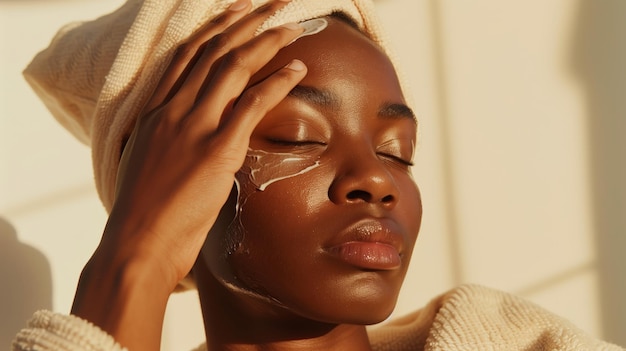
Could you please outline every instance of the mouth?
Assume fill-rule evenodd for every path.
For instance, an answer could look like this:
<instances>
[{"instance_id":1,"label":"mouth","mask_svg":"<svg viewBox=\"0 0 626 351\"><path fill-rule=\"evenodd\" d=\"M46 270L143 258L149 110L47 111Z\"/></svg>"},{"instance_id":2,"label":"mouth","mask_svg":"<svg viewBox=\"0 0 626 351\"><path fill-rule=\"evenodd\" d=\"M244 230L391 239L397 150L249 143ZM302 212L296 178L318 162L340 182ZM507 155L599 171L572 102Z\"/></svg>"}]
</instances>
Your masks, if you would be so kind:
<instances>
[{"instance_id":1,"label":"mouth","mask_svg":"<svg viewBox=\"0 0 626 351\"><path fill-rule=\"evenodd\" d=\"M402 264L402 246L403 238L397 229L397 225L392 221L384 219L369 219L360 221L349 227L339 235L339 242L330 245L326 250L332 256L350 265L360 269L371 270L381 270L385 271L399 269Z\"/></svg>"}]
</instances>

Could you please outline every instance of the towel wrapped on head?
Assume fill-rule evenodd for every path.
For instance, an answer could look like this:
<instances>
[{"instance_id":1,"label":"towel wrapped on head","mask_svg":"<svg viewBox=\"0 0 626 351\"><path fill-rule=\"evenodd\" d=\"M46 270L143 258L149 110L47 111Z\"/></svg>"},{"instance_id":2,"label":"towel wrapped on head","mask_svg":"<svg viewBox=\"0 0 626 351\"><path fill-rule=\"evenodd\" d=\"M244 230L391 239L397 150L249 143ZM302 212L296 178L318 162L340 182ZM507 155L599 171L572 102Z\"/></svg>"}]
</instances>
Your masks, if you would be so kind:
<instances>
[{"instance_id":1,"label":"towel wrapped on head","mask_svg":"<svg viewBox=\"0 0 626 351\"><path fill-rule=\"evenodd\" d=\"M58 32L48 48L38 54L24 72L25 78L59 122L81 141L91 146L95 181L100 198L107 211L111 210L114 200L116 178L124 139L130 134L136 119L158 82L178 46L185 41L204 24L228 8L234 0L129 0L116 11L92 21L67 25ZM289 22L298 22L337 13L347 16L356 23L361 31L387 51L378 22L375 17L373 4L368 0L294 0L265 21L257 32ZM262 5L265 1L254 1L255 8Z\"/></svg>"}]
</instances>

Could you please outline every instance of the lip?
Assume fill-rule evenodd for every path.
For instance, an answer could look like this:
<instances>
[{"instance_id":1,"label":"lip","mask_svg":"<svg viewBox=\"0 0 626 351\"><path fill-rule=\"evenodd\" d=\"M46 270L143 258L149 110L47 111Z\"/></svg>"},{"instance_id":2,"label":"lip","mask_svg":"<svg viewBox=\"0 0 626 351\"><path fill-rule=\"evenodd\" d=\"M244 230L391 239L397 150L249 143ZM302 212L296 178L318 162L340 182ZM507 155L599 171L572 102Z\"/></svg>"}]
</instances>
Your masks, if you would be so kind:
<instances>
[{"instance_id":1,"label":"lip","mask_svg":"<svg viewBox=\"0 0 626 351\"><path fill-rule=\"evenodd\" d=\"M355 223L339 234L338 241L330 245L326 250L330 254L334 257L344 262L357 268L369 270L394 270L400 268L402 263L401 254L403 246L403 237L400 233L395 222L387 219L365 219Z\"/></svg>"}]
</instances>

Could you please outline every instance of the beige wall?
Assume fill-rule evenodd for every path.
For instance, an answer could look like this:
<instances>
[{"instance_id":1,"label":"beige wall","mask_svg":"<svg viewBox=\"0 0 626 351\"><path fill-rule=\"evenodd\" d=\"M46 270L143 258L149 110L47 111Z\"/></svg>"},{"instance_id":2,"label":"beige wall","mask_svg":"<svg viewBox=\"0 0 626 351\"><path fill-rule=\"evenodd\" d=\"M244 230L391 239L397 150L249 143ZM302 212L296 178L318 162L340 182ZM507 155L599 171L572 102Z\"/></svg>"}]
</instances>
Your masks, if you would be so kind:
<instances>
[{"instance_id":1,"label":"beige wall","mask_svg":"<svg viewBox=\"0 0 626 351\"><path fill-rule=\"evenodd\" d=\"M399 303L398 314L415 309L440 292L464 282L474 282L517 293L569 319L592 334L626 345L626 333L620 332L626 324L626 258L626 185L626 156L626 72L622 66L626 59L626 2L579 0L504 2L495 0L453 1L378 0L378 5L406 74L421 125L420 144L415 175L424 195L425 217L411 269ZM75 19L88 19L116 7L122 0L0 1L0 282L0 345L4 345L37 307L68 312L79 271L95 246L106 218L93 188L88 150L55 123L18 74L37 51L45 46L60 25ZM202 330L193 293L175 296L166 325L164 349L187 350L201 341Z\"/></svg>"},{"instance_id":2,"label":"beige wall","mask_svg":"<svg viewBox=\"0 0 626 351\"><path fill-rule=\"evenodd\" d=\"M505 2L493 0L455 1L404 1L406 9L400 10L400 1L378 1L387 24L392 26L399 51L413 83L417 110L422 122L422 144L415 173L424 193L426 219L416 254L415 270L408 284L422 297L422 286L443 275L448 283L477 282L520 294L566 317L593 334L626 344L626 306L622 300L626 293L625 253L626 247L626 139L622 136L626 131L626 71L622 68L626 58L626 3L622 1L595 1ZM402 307L411 305L409 297L400 301Z\"/></svg>"}]
</instances>

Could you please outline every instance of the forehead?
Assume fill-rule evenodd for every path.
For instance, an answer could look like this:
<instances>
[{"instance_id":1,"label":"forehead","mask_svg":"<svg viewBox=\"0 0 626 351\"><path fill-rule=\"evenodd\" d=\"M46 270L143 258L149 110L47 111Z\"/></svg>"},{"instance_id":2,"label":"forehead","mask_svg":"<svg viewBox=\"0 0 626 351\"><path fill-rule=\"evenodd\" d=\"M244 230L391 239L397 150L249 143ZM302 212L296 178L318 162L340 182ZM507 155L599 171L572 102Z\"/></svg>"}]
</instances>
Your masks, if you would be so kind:
<instances>
[{"instance_id":1,"label":"forehead","mask_svg":"<svg viewBox=\"0 0 626 351\"><path fill-rule=\"evenodd\" d=\"M314 35L301 38L280 51L272 61L257 74L253 77L252 82L258 81L285 65L293 59L301 59L307 66L308 72L301 84L331 91L339 89L343 91L335 91L340 97L349 98L346 93L374 96L386 101L404 103L404 97L394 68L388 57L379 46L351 25L340 19L333 17L326 17L329 23L328 27L319 33ZM352 89L340 89L347 86Z\"/></svg>"}]
</instances>

